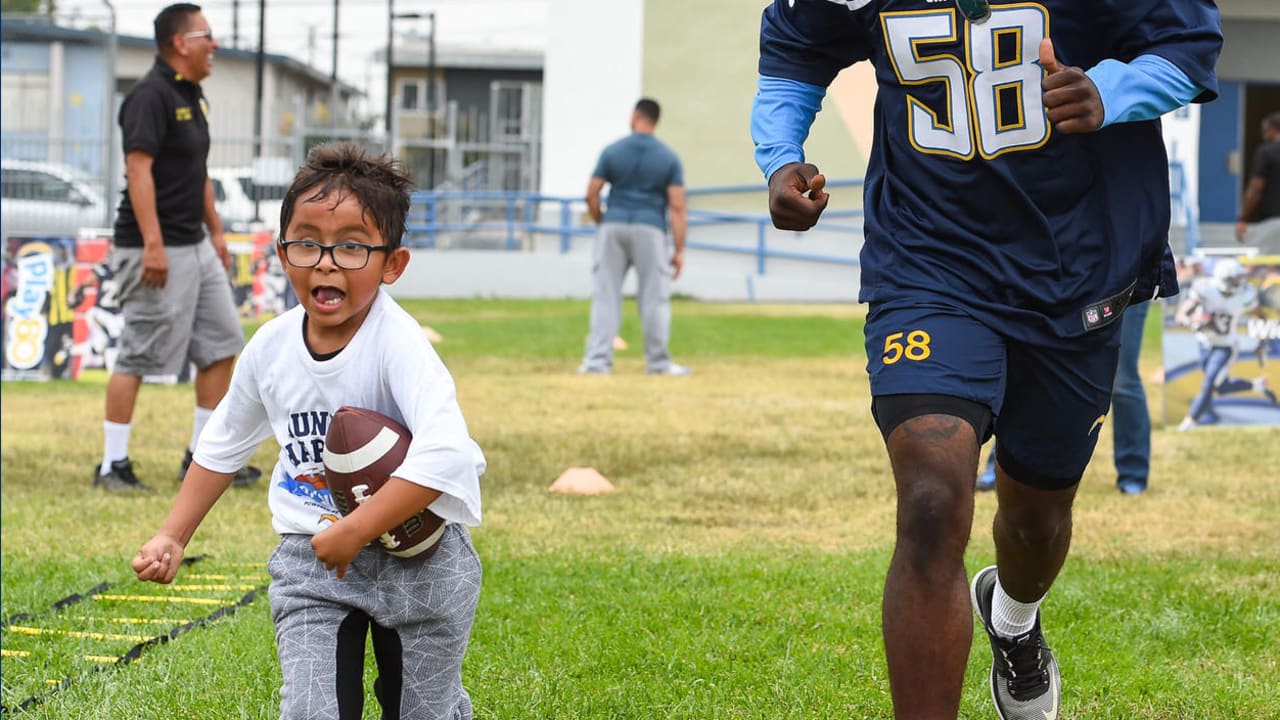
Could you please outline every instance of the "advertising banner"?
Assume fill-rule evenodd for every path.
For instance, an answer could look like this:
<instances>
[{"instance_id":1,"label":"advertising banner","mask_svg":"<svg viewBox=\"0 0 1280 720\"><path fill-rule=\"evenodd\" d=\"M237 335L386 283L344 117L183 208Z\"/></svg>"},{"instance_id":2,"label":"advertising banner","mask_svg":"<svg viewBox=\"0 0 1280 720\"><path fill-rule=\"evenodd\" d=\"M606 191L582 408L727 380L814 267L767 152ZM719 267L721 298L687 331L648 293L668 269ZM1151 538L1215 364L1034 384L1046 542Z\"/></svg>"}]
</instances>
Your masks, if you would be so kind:
<instances>
[{"instance_id":1,"label":"advertising banner","mask_svg":"<svg viewBox=\"0 0 1280 720\"><path fill-rule=\"evenodd\" d=\"M1217 254L1194 254L1181 259L1179 269L1181 293L1165 302L1163 339L1165 423L1175 423L1182 431L1243 425L1280 425L1280 406L1277 402L1277 390L1280 386L1280 256Z\"/></svg>"},{"instance_id":2,"label":"advertising banner","mask_svg":"<svg viewBox=\"0 0 1280 720\"><path fill-rule=\"evenodd\" d=\"M3 275L3 380L24 379L44 380L71 376L73 372L71 357L74 316L69 289L76 283L75 237L16 237L6 239L1 271Z\"/></svg>"},{"instance_id":3,"label":"advertising banner","mask_svg":"<svg viewBox=\"0 0 1280 720\"><path fill-rule=\"evenodd\" d=\"M3 257L3 380L78 379L83 371L109 373L113 366L123 322L110 255L111 238L110 231L86 230L77 237L7 237ZM230 275L234 300L242 318L253 320L280 313L286 308L287 281L276 257L271 232L226 234L233 261ZM149 382L172 382L190 379L190 369L178 376L148 377Z\"/></svg>"}]
</instances>

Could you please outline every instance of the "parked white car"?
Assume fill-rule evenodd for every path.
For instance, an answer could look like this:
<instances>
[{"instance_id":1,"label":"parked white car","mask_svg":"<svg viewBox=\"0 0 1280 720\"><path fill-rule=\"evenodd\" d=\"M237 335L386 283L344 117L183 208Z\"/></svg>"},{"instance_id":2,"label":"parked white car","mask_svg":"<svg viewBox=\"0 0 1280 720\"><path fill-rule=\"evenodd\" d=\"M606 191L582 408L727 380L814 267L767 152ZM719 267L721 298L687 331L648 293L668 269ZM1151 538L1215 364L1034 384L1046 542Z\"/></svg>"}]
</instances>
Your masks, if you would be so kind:
<instances>
[{"instance_id":1,"label":"parked white car","mask_svg":"<svg viewBox=\"0 0 1280 720\"><path fill-rule=\"evenodd\" d=\"M208 173L212 182L217 208L225 229L229 231L248 231L266 228L274 231L278 230L282 202L293 176L292 171L284 172L275 166L287 167L287 161L275 158L262 158L256 167L211 167ZM254 203L256 196L258 206L256 223Z\"/></svg>"},{"instance_id":2,"label":"parked white car","mask_svg":"<svg viewBox=\"0 0 1280 720\"><path fill-rule=\"evenodd\" d=\"M0 206L0 239L18 235L76 236L81 229L109 227L113 217L108 217L108 207L100 192L93 187L89 178L73 168L58 164L4 159L0 162L2 172ZM109 215L114 216L114 208Z\"/></svg>"}]
</instances>

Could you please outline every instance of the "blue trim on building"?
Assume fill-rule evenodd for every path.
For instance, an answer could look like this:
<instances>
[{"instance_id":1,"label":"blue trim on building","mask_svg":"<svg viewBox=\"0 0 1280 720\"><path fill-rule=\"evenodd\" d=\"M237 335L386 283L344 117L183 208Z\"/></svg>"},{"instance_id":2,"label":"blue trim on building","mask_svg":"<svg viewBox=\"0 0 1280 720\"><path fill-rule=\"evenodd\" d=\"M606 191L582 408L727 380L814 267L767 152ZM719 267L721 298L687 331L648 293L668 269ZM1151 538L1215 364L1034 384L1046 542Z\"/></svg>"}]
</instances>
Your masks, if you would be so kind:
<instances>
[{"instance_id":1,"label":"blue trim on building","mask_svg":"<svg viewBox=\"0 0 1280 720\"><path fill-rule=\"evenodd\" d=\"M1202 105L1200 115L1199 190L1200 222L1205 223L1234 223L1239 208L1242 177L1232 172L1228 158L1242 147L1241 137L1243 90L1242 83L1222 80L1219 84L1219 98L1214 102ZM1248 159L1241 158L1242 170Z\"/></svg>"}]
</instances>

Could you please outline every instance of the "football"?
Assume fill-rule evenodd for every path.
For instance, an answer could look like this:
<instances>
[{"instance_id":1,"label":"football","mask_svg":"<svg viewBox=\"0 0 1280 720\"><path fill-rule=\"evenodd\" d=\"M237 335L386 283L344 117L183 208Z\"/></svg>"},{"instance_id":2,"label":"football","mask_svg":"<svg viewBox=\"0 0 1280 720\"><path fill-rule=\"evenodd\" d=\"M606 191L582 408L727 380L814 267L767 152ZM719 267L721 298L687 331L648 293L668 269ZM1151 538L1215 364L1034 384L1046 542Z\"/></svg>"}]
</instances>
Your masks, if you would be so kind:
<instances>
[{"instance_id":1,"label":"football","mask_svg":"<svg viewBox=\"0 0 1280 720\"><path fill-rule=\"evenodd\" d=\"M345 516L378 491L405 459L412 436L407 429L391 418L371 410L342 406L330 419L323 455L326 483L337 508ZM404 522L390 529L378 539L389 554L404 558L430 555L434 551L445 528L443 520L428 509L424 509Z\"/></svg>"}]
</instances>

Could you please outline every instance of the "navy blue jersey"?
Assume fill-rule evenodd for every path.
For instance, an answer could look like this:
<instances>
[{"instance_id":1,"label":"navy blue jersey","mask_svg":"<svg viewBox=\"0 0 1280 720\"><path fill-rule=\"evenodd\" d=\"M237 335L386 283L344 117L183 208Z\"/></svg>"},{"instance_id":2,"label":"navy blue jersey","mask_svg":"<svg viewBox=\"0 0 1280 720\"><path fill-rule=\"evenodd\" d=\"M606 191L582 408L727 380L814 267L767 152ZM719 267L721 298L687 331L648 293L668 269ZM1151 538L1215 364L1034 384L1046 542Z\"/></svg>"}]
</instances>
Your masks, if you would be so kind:
<instances>
[{"instance_id":1,"label":"navy blue jersey","mask_svg":"<svg viewBox=\"0 0 1280 720\"><path fill-rule=\"evenodd\" d=\"M1012 338L1054 346L1077 346L1088 333L1120 315L1116 300L1131 292L1135 301L1177 293L1177 285L1167 241L1170 203L1166 157L1158 120L1114 124L1083 136L1055 133L1046 120L1041 98L1040 40L1050 37L1061 64L1089 69L1107 58L1127 62L1143 55L1159 55L1204 90L1197 102L1216 97L1214 66L1222 42L1217 9L1210 0L1041 0L1037 2L991 2L992 16L980 25L966 22L950 0L779 0L763 12L759 74L826 87L845 66L870 59L876 70L875 135L865 181L861 300L877 304L938 301L958 306Z\"/></svg>"}]
</instances>

